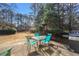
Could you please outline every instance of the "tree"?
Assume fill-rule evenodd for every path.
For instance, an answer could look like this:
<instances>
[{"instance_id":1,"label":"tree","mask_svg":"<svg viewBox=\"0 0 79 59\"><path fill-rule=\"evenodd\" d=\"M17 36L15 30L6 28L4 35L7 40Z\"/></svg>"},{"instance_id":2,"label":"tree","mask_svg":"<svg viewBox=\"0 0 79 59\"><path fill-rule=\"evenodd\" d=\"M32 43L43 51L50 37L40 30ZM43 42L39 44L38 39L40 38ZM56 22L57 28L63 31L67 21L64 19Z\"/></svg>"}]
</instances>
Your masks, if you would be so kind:
<instances>
[{"instance_id":1,"label":"tree","mask_svg":"<svg viewBox=\"0 0 79 59\"><path fill-rule=\"evenodd\" d=\"M43 23L47 23L49 28L55 29L56 28L57 29L58 28L62 30L62 31L67 30L71 30L72 26L75 26L72 24L76 24L75 21L76 23L75 19L79 19L77 18L79 14L78 15L79 11L78 12L79 8L78 10L79 5L78 7L79 4L73 4L69 3L68 5L68 3L64 4L60 3L62 4L58 3L55 3L57 4L43 4L39 5L42 7L40 7L36 17L36 20L35 20L37 24L38 27L40 27L38 25L41 25Z\"/></svg>"}]
</instances>

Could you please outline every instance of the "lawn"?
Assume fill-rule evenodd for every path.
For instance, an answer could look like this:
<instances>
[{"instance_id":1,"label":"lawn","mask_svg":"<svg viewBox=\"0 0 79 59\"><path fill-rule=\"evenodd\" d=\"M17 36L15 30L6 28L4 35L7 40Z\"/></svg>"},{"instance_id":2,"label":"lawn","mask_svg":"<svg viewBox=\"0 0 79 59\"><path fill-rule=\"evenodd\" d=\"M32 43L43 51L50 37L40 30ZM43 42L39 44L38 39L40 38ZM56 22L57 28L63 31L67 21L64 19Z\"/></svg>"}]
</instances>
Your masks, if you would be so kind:
<instances>
[{"instance_id":1,"label":"lawn","mask_svg":"<svg viewBox=\"0 0 79 59\"><path fill-rule=\"evenodd\" d=\"M28 36L30 34L31 36L31 33L27 32L21 32L11 35L6 35L0 36L0 48L9 46L15 43L24 41L26 39L25 36Z\"/></svg>"}]
</instances>

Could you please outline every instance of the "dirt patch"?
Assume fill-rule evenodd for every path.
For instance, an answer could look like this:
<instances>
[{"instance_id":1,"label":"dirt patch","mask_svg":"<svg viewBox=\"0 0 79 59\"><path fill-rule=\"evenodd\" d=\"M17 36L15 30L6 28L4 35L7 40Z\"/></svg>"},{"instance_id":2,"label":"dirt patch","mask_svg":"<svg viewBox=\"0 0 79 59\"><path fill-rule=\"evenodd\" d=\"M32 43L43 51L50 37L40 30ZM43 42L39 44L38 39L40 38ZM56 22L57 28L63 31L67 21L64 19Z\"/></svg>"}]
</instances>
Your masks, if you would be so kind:
<instances>
[{"instance_id":1,"label":"dirt patch","mask_svg":"<svg viewBox=\"0 0 79 59\"><path fill-rule=\"evenodd\" d=\"M33 35L33 33L27 32L20 32L12 35L6 35L0 36L0 48L9 46L14 44L18 42L22 42L26 39L25 35L26 36L30 35L28 36Z\"/></svg>"}]
</instances>

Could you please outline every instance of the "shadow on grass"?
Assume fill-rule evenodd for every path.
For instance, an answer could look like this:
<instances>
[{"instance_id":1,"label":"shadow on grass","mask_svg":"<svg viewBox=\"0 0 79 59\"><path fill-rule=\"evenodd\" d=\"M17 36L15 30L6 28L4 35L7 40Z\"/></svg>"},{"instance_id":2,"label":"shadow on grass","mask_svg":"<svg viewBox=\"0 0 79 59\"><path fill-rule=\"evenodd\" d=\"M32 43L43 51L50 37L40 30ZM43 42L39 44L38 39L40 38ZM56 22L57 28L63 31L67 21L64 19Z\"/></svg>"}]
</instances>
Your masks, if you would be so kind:
<instances>
[{"instance_id":1,"label":"shadow on grass","mask_svg":"<svg viewBox=\"0 0 79 59\"><path fill-rule=\"evenodd\" d=\"M39 51L43 54L41 55L46 55L44 56L48 55L52 55L53 51L54 52L52 48L53 48L54 45L53 44L49 44L49 48L48 46L40 45L39 47Z\"/></svg>"},{"instance_id":2,"label":"shadow on grass","mask_svg":"<svg viewBox=\"0 0 79 59\"><path fill-rule=\"evenodd\" d=\"M41 54L40 54L36 51L29 53L28 56L41 56Z\"/></svg>"},{"instance_id":3,"label":"shadow on grass","mask_svg":"<svg viewBox=\"0 0 79 59\"><path fill-rule=\"evenodd\" d=\"M39 45L39 50L37 51L32 52L27 55L30 56L45 56L52 55L53 51L54 53L53 49L49 49L49 47L43 45ZM50 47L53 47L53 44L49 44Z\"/></svg>"}]
</instances>

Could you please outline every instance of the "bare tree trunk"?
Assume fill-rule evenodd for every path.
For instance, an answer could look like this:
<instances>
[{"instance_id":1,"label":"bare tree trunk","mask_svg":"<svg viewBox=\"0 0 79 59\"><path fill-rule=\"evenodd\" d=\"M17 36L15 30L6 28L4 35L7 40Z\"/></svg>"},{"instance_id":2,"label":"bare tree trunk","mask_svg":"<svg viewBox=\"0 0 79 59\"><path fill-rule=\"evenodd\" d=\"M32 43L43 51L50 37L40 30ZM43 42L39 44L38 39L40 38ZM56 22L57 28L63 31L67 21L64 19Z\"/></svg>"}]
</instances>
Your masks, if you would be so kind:
<instances>
[{"instance_id":1,"label":"bare tree trunk","mask_svg":"<svg viewBox=\"0 0 79 59\"><path fill-rule=\"evenodd\" d=\"M71 26L72 27L71 25L72 21L72 7L73 7L71 3L70 2L69 9L69 30L70 32L72 30Z\"/></svg>"}]
</instances>

